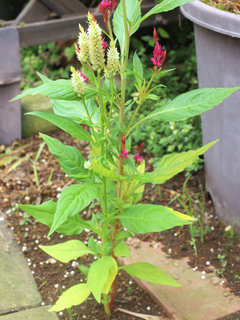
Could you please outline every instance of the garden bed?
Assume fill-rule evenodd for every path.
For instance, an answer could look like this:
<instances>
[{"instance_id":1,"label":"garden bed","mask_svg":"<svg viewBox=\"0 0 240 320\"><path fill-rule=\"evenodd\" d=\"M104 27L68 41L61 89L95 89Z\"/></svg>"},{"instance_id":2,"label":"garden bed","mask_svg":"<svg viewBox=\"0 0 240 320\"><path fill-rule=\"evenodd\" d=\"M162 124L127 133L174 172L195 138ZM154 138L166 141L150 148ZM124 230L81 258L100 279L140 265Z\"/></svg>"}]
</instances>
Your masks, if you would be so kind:
<instances>
[{"instance_id":1,"label":"garden bed","mask_svg":"<svg viewBox=\"0 0 240 320\"><path fill-rule=\"evenodd\" d=\"M38 204L50 199L57 199L62 189L73 182L61 171L56 158L49 153L48 148L44 147L36 164L37 174L34 175L33 164L36 154L42 141L37 135L28 139L17 141L11 147L0 146L0 156L8 152L9 163L2 164L7 157L0 157L1 170L0 191L0 205L33 274L43 298L44 304L53 304L64 289L80 281L86 281L75 263L62 264L51 258L38 248L38 244L53 244L65 241L70 238L54 233L49 240L47 236L48 228L32 219L17 208L17 203L26 203ZM189 257L191 267L202 271L211 272L212 267L218 268L219 281L216 285L229 287L234 294L240 296L240 239L230 226L223 225L216 217L211 199L201 191L201 186L204 186L204 176L202 170L189 179L187 186L189 196L182 194L182 188L186 178L183 173L161 186L152 187L147 185L143 201L150 203L168 205L170 200L177 197L189 207L189 197L192 199L192 204L194 211L199 213L200 217L197 222L204 221L204 242L200 241L200 228L195 229L192 239L196 240L197 257L194 253L193 247L190 243L191 239L188 227L176 228L167 232L137 236L142 240L154 243L161 240L165 246L165 250L173 258ZM122 273L118 281L118 288L115 306L115 310L121 308L146 314L165 316L161 309L126 273ZM73 319L101 320L105 318L102 307L96 303L94 299L90 298L82 305L73 309ZM89 151L87 145L76 140L61 131L57 131L51 135L58 138L65 143L77 146L86 157ZM116 310L111 318L115 320L126 319L139 319ZM179 200L175 200L170 205L179 211L184 212ZM83 232L80 236L81 241L87 241L91 232ZM78 259L79 264L84 264L90 262L89 257ZM62 319L70 319L66 311L58 315ZM239 319L240 314L227 318L229 319ZM86 217L89 213L83 210L82 214ZM149 163L150 157L147 161L147 168L151 167ZM35 182L39 179L39 185Z\"/></svg>"}]
</instances>

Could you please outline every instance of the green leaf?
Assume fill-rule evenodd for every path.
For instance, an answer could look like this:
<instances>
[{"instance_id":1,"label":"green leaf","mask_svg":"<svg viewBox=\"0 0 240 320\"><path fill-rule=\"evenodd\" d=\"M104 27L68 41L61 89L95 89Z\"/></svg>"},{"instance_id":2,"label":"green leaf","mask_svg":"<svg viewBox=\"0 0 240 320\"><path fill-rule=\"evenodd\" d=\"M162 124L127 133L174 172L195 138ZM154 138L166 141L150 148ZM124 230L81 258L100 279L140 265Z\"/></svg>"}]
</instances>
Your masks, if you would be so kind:
<instances>
[{"instance_id":1,"label":"green leaf","mask_svg":"<svg viewBox=\"0 0 240 320\"><path fill-rule=\"evenodd\" d=\"M115 240L127 239L128 237L132 237L132 234L130 232L126 231L119 231L121 232L117 233L116 237L115 235Z\"/></svg>"},{"instance_id":2,"label":"green leaf","mask_svg":"<svg viewBox=\"0 0 240 320\"><path fill-rule=\"evenodd\" d=\"M99 116L98 108L97 107L94 99L87 99L86 102L87 111L83 103L84 102L73 100L75 101L57 100L51 100L52 106L53 104L54 113L60 116L66 117L79 122L85 124L89 125L90 123L87 112L88 111L89 115L90 115L91 121L94 124L100 123Z\"/></svg>"},{"instance_id":3,"label":"green leaf","mask_svg":"<svg viewBox=\"0 0 240 320\"><path fill-rule=\"evenodd\" d=\"M73 137L77 139L91 142L92 138L90 134L86 131L78 124L74 121L68 118L64 117L54 114L42 112L29 112L31 113L27 113L27 115L34 115L42 118L49 121L50 122L57 126L61 129L69 134Z\"/></svg>"},{"instance_id":4,"label":"green leaf","mask_svg":"<svg viewBox=\"0 0 240 320\"><path fill-rule=\"evenodd\" d=\"M193 0L164 0L160 2L162 3L156 5L142 17L141 22L142 22L149 17L154 14L157 14L162 12L166 12L174 9L179 6L183 5L192 1Z\"/></svg>"},{"instance_id":5,"label":"green leaf","mask_svg":"<svg viewBox=\"0 0 240 320\"><path fill-rule=\"evenodd\" d=\"M50 79L38 72L36 72L38 76L43 82L44 83L49 83L53 81Z\"/></svg>"},{"instance_id":6,"label":"green leaf","mask_svg":"<svg viewBox=\"0 0 240 320\"><path fill-rule=\"evenodd\" d=\"M135 53L133 57L133 69L136 80L139 88L141 88L143 79L143 66L140 59L139 58L136 52Z\"/></svg>"},{"instance_id":7,"label":"green leaf","mask_svg":"<svg viewBox=\"0 0 240 320\"><path fill-rule=\"evenodd\" d=\"M128 246L124 243L119 243L114 249L114 255L117 257L131 257L131 254Z\"/></svg>"},{"instance_id":8,"label":"green leaf","mask_svg":"<svg viewBox=\"0 0 240 320\"><path fill-rule=\"evenodd\" d=\"M104 291L105 295L110 290L111 286L111 285L118 271L118 267L116 262L112 257L108 256L103 256L103 257L94 262L93 263L90 268L88 275L87 284L98 303L100 303L101 299L101 295Z\"/></svg>"},{"instance_id":9,"label":"green leaf","mask_svg":"<svg viewBox=\"0 0 240 320\"><path fill-rule=\"evenodd\" d=\"M120 180L124 180L127 178L123 176L121 176L116 174L114 169L112 166L111 169L106 168L101 162L101 160L97 159L93 159L91 163L90 169L102 176L107 178Z\"/></svg>"},{"instance_id":10,"label":"green leaf","mask_svg":"<svg viewBox=\"0 0 240 320\"><path fill-rule=\"evenodd\" d=\"M97 197L98 193L98 186L94 184L75 184L70 186L69 186L63 190L61 194L57 204L57 208L56 212L54 216L54 220L49 233L49 236L56 230L70 217L72 217L77 214L87 206L93 200Z\"/></svg>"},{"instance_id":11,"label":"green leaf","mask_svg":"<svg viewBox=\"0 0 240 320\"><path fill-rule=\"evenodd\" d=\"M143 234L153 232L159 232L170 229L176 226L180 226L187 225L192 223L193 218L189 216L181 214L181 219L179 213L175 211L170 208L158 205L144 204L137 204L128 208L118 215L118 218L121 222L124 227L130 232Z\"/></svg>"},{"instance_id":12,"label":"green leaf","mask_svg":"<svg viewBox=\"0 0 240 320\"><path fill-rule=\"evenodd\" d=\"M41 136L47 144L51 153L56 156L63 170L69 177L78 181L81 181L83 177L87 177L89 174L89 170L84 169L84 163L86 160L82 155L80 151L74 147L65 145L58 140L44 134L40 134Z\"/></svg>"},{"instance_id":13,"label":"green leaf","mask_svg":"<svg viewBox=\"0 0 240 320\"><path fill-rule=\"evenodd\" d=\"M71 262L69 261L74 260L82 256L94 253L82 242L78 240L70 240L63 243L61 243L54 245L47 246L41 245L39 245L40 249L42 250L49 255L61 262L66 263Z\"/></svg>"},{"instance_id":14,"label":"green leaf","mask_svg":"<svg viewBox=\"0 0 240 320\"><path fill-rule=\"evenodd\" d=\"M18 206L27 213L41 223L48 226L50 228L51 228L53 221L55 212L56 212L57 205L54 201L50 200L40 205L23 205L19 204ZM76 215L76 216L68 218L63 225L62 225L55 231L58 233L68 235L76 235L80 234L83 230L83 228L88 228L89 230L89 225L86 225L83 219L78 215Z\"/></svg>"},{"instance_id":15,"label":"green leaf","mask_svg":"<svg viewBox=\"0 0 240 320\"><path fill-rule=\"evenodd\" d=\"M84 276L85 275L87 278L88 274L90 268L88 266L82 265L78 265L78 267Z\"/></svg>"},{"instance_id":16,"label":"green leaf","mask_svg":"<svg viewBox=\"0 0 240 320\"><path fill-rule=\"evenodd\" d=\"M57 312L62 310L71 308L72 306L76 306L84 302L89 296L91 292L87 285L88 284L83 283L82 284L78 284L73 286L66 290L56 302L56 304L49 310L50 312L54 311Z\"/></svg>"},{"instance_id":17,"label":"green leaf","mask_svg":"<svg viewBox=\"0 0 240 320\"><path fill-rule=\"evenodd\" d=\"M219 140L216 140L196 150L192 150L185 152L179 153L175 153L163 156L161 160L153 172L135 175L135 179L145 183L150 182L154 184L160 184L170 179L182 171L188 166L192 164L197 157L205 153L209 148L215 144Z\"/></svg>"},{"instance_id":18,"label":"green leaf","mask_svg":"<svg viewBox=\"0 0 240 320\"><path fill-rule=\"evenodd\" d=\"M43 84L35 88L31 88L26 90L19 95L15 97L15 98L11 100L14 101L22 98L27 95L32 95L41 94L52 99L63 100L78 100L78 98L74 90L72 85L71 80L66 80L62 79L53 81L49 79L47 82L46 78L41 77L44 82Z\"/></svg>"},{"instance_id":19,"label":"green leaf","mask_svg":"<svg viewBox=\"0 0 240 320\"><path fill-rule=\"evenodd\" d=\"M160 269L152 264L139 262L140 263L136 263L124 266L119 268L124 270L130 275L134 277L136 277L148 282L161 285L166 285L176 287L181 287L181 284L167 275Z\"/></svg>"},{"instance_id":20,"label":"green leaf","mask_svg":"<svg viewBox=\"0 0 240 320\"><path fill-rule=\"evenodd\" d=\"M206 88L193 90L182 94L177 97L165 106L157 109L153 112L146 116L147 119L152 119L166 121L176 121L185 120L189 118L194 116L199 115L212 108L220 103L234 92L240 89L240 87L235 88Z\"/></svg>"},{"instance_id":21,"label":"green leaf","mask_svg":"<svg viewBox=\"0 0 240 320\"><path fill-rule=\"evenodd\" d=\"M124 23L122 7L122 1L120 1L114 13L113 20L113 25L114 33L116 36L118 40L120 45L121 51L122 53L124 51L125 41L125 36ZM128 23L128 29L132 28L131 27L132 21L135 16L139 3L139 0L132 0L130 1L125 1L126 10ZM141 18L141 12L140 7L136 15L136 17L134 23L135 25ZM131 35L136 32L139 26L137 26L133 29L131 29L130 35Z\"/></svg>"}]
</instances>

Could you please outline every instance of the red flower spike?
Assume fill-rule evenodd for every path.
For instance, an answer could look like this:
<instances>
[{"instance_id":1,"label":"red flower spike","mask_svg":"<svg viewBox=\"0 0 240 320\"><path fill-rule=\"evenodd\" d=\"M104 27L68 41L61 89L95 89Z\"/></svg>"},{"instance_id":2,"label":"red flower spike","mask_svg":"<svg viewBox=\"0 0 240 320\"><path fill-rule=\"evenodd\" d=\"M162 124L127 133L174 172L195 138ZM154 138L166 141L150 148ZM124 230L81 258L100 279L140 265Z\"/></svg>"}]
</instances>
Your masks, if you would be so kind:
<instances>
[{"instance_id":1,"label":"red flower spike","mask_svg":"<svg viewBox=\"0 0 240 320\"><path fill-rule=\"evenodd\" d=\"M80 50L77 44L75 43L77 42L74 42L75 50L78 54L80 51Z\"/></svg>"},{"instance_id":2,"label":"red flower spike","mask_svg":"<svg viewBox=\"0 0 240 320\"><path fill-rule=\"evenodd\" d=\"M80 72L80 70L78 69L75 70L80 74L84 81L85 82L89 81L88 80L88 79L84 73Z\"/></svg>"},{"instance_id":3,"label":"red flower spike","mask_svg":"<svg viewBox=\"0 0 240 320\"><path fill-rule=\"evenodd\" d=\"M155 26L154 28L153 37L156 44L158 43L157 38L157 32Z\"/></svg>"},{"instance_id":4,"label":"red flower spike","mask_svg":"<svg viewBox=\"0 0 240 320\"><path fill-rule=\"evenodd\" d=\"M98 24L98 23L93 13L91 13L92 19L94 22Z\"/></svg>"},{"instance_id":5,"label":"red flower spike","mask_svg":"<svg viewBox=\"0 0 240 320\"><path fill-rule=\"evenodd\" d=\"M119 156L119 158L124 159L129 158L127 154L128 154L128 150L125 149L125 136L124 134L121 140L122 143L121 152Z\"/></svg>"},{"instance_id":6,"label":"red flower spike","mask_svg":"<svg viewBox=\"0 0 240 320\"><path fill-rule=\"evenodd\" d=\"M99 4L99 8L102 13L104 18L104 22L108 30L108 17L111 16L114 9L116 5L117 4L115 0L109 1L111 0L102 0Z\"/></svg>"},{"instance_id":7,"label":"red flower spike","mask_svg":"<svg viewBox=\"0 0 240 320\"><path fill-rule=\"evenodd\" d=\"M106 49L108 45L108 44L105 40L105 39L102 35L102 46L104 53Z\"/></svg>"},{"instance_id":8,"label":"red flower spike","mask_svg":"<svg viewBox=\"0 0 240 320\"><path fill-rule=\"evenodd\" d=\"M153 64L153 70L158 72L159 71L162 69L162 66L166 58L166 50L163 51L161 47L161 46L157 40L157 33L156 28L154 28L153 37L155 42L155 46L153 52L153 58L151 58L151 60Z\"/></svg>"},{"instance_id":9,"label":"red flower spike","mask_svg":"<svg viewBox=\"0 0 240 320\"><path fill-rule=\"evenodd\" d=\"M137 156L136 154L133 158L136 162L136 164L138 164L142 162L143 160L143 158L140 154L142 147L143 149L144 143L143 141L138 147L138 151Z\"/></svg>"}]
</instances>

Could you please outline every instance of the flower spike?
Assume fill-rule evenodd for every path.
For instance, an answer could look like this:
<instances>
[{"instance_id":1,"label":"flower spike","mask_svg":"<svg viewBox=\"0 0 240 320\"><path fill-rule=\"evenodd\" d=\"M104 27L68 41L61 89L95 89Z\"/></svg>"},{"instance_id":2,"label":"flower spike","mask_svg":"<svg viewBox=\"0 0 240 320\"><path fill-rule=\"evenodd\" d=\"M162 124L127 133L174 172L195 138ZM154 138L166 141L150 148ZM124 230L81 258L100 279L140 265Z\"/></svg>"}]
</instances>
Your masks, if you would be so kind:
<instances>
[{"instance_id":1,"label":"flower spike","mask_svg":"<svg viewBox=\"0 0 240 320\"><path fill-rule=\"evenodd\" d=\"M157 32L155 27L154 29L153 36L155 43L155 45L153 53L153 58L151 58L151 60L153 64L153 71L157 71L157 72L161 70L162 68L162 66L166 58L166 50L163 51L160 44L159 43L157 39Z\"/></svg>"},{"instance_id":2,"label":"flower spike","mask_svg":"<svg viewBox=\"0 0 240 320\"><path fill-rule=\"evenodd\" d=\"M138 151L137 155L136 155L132 158L135 160L136 164L138 164L142 162L143 160L143 158L140 154L141 151L144 145L144 142L142 142L138 147Z\"/></svg>"},{"instance_id":3,"label":"flower spike","mask_svg":"<svg viewBox=\"0 0 240 320\"><path fill-rule=\"evenodd\" d=\"M119 156L119 158L124 159L129 158L128 155L128 150L125 149L125 136L124 134L121 140L122 143L121 152Z\"/></svg>"},{"instance_id":4,"label":"flower spike","mask_svg":"<svg viewBox=\"0 0 240 320\"><path fill-rule=\"evenodd\" d=\"M99 8L103 15L105 25L106 25L108 31L109 33L108 22L108 17L111 17L113 11L116 5L117 4L115 0L109 1L111 0L102 0L99 4Z\"/></svg>"}]
</instances>

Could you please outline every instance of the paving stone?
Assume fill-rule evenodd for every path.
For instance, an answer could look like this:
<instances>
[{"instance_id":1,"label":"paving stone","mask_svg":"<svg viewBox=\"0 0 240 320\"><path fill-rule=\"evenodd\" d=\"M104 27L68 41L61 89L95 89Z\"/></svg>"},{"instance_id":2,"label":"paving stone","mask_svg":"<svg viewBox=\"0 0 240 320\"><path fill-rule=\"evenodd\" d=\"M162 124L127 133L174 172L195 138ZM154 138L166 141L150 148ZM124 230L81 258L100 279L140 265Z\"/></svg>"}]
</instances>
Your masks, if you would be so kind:
<instances>
[{"instance_id":1,"label":"paving stone","mask_svg":"<svg viewBox=\"0 0 240 320\"><path fill-rule=\"evenodd\" d=\"M35 282L30 271L20 250L15 240L14 240L12 232L7 227L7 223L3 219L0 213L1 220L0 218L0 314L6 313L14 309L15 309L39 305L38 304L42 301Z\"/></svg>"},{"instance_id":2,"label":"paving stone","mask_svg":"<svg viewBox=\"0 0 240 320\"><path fill-rule=\"evenodd\" d=\"M50 306L42 306L44 307L40 307L32 309L21 311L5 315L0 316L0 319L3 320L57 320L58 318L55 312L48 312L48 309L50 309Z\"/></svg>"},{"instance_id":3,"label":"paving stone","mask_svg":"<svg viewBox=\"0 0 240 320\"><path fill-rule=\"evenodd\" d=\"M136 248L135 243L131 249L132 257L125 259L124 263L126 264L138 262L147 262L157 266L162 269L165 273L174 278L178 278L178 282L182 283L182 288L177 288L173 287L156 285L136 279L139 284L150 293L150 294L164 309L169 316L176 320L216 320L240 310L240 298L235 296L226 288L220 285L214 285L212 282L215 276L214 273L204 274L205 278L204 281L202 278L203 274L199 271L193 271L188 264L188 260L187 258L179 260L169 259L162 250L162 244L159 242L159 247L154 249L150 243L145 242L141 244L140 248ZM131 239L129 242L131 247ZM168 266L166 263L168 261Z\"/></svg>"}]
</instances>

